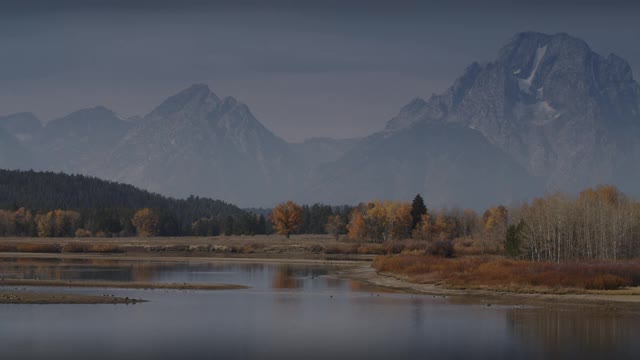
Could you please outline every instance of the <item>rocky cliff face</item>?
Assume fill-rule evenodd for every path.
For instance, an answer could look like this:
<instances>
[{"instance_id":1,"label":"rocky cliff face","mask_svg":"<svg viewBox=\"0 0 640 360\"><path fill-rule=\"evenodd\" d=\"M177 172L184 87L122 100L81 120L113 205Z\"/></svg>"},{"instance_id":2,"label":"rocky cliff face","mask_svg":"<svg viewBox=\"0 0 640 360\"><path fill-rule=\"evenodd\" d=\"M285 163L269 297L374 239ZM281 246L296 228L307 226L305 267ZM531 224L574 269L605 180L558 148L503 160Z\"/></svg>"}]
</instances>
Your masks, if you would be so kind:
<instances>
[{"instance_id":1,"label":"rocky cliff face","mask_svg":"<svg viewBox=\"0 0 640 360\"><path fill-rule=\"evenodd\" d=\"M640 129L640 88L633 78L629 64L615 55L603 57L593 52L585 42L565 34L549 35L529 32L515 35L500 51L497 60L483 65L475 63L468 67L463 75L444 94L432 96L428 101L416 99L402 109L401 113L387 124L387 130L392 132L415 123L457 123L479 131L491 142L509 154L533 175L545 177L548 189L567 189L571 190L596 183L609 182L625 184L627 177L638 172Z\"/></svg>"},{"instance_id":2,"label":"rocky cliff face","mask_svg":"<svg viewBox=\"0 0 640 360\"><path fill-rule=\"evenodd\" d=\"M300 163L283 140L277 137L256 120L246 105L231 97L220 99L205 85L195 85L169 98L143 119L136 122L134 126L115 147L106 166L93 168L93 173L111 179L128 182L159 192L180 196L193 194L211 196L245 205L270 204L280 197L286 197L286 193L296 185Z\"/></svg>"}]
</instances>

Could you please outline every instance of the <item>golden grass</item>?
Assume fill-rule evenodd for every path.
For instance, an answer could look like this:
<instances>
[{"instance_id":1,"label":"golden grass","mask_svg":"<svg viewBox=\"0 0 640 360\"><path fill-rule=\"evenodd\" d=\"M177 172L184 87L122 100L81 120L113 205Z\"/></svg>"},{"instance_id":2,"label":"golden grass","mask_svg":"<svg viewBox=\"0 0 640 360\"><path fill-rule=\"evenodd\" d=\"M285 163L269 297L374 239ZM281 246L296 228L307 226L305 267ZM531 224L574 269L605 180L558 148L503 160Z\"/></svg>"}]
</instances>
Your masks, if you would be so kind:
<instances>
[{"instance_id":1,"label":"golden grass","mask_svg":"<svg viewBox=\"0 0 640 360\"><path fill-rule=\"evenodd\" d=\"M561 264L513 260L497 257L467 257L448 259L425 255L402 254L393 256L382 256L375 259L373 265L377 271L405 276L412 281L428 283L437 283L456 288L482 288L513 289L525 291L531 288L541 288L554 289L555 293L563 289L600 290L611 290L640 285L640 261L594 262L578 262Z\"/></svg>"}]
</instances>

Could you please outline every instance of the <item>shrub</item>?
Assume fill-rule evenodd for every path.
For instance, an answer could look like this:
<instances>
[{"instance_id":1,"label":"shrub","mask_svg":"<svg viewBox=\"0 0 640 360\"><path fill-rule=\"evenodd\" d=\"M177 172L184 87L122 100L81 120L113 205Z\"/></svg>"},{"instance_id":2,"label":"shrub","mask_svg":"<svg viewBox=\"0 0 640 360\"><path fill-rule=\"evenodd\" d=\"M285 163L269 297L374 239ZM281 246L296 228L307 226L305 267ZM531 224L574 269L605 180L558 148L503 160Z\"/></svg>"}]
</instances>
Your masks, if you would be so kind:
<instances>
[{"instance_id":1,"label":"shrub","mask_svg":"<svg viewBox=\"0 0 640 360\"><path fill-rule=\"evenodd\" d=\"M609 290L613 290L621 288L626 286L630 286L632 282L617 275L605 274L603 275L599 275L587 282L585 287L586 289Z\"/></svg>"},{"instance_id":2,"label":"shrub","mask_svg":"<svg viewBox=\"0 0 640 360\"><path fill-rule=\"evenodd\" d=\"M383 255L388 253L388 250L387 250L385 245L381 244L362 244L357 248L357 252L358 254L379 255Z\"/></svg>"},{"instance_id":3,"label":"shrub","mask_svg":"<svg viewBox=\"0 0 640 360\"><path fill-rule=\"evenodd\" d=\"M452 241L448 240L438 240L430 243L427 249L427 253L431 255L449 258L453 257L454 253L454 249Z\"/></svg>"},{"instance_id":4,"label":"shrub","mask_svg":"<svg viewBox=\"0 0 640 360\"><path fill-rule=\"evenodd\" d=\"M75 231L75 237L79 238L90 237L92 236L92 233L88 230L81 228Z\"/></svg>"},{"instance_id":5,"label":"shrub","mask_svg":"<svg viewBox=\"0 0 640 360\"><path fill-rule=\"evenodd\" d=\"M15 249L19 252L38 253L58 253L62 251L62 246L58 244L35 244L32 243L28 244L17 244Z\"/></svg>"},{"instance_id":6,"label":"shrub","mask_svg":"<svg viewBox=\"0 0 640 360\"><path fill-rule=\"evenodd\" d=\"M386 241L388 242L384 243L384 247L383 249L386 254L398 254L405 250L405 244L401 241Z\"/></svg>"},{"instance_id":7,"label":"shrub","mask_svg":"<svg viewBox=\"0 0 640 360\"><path fill-rule=\"evenodd\" d=\"M62 248L62 252L73 253L83 253L88 252L89 247L85 244L77 243L66 243Z\"/></svg>"},{"instance_id":8,"label":"shrub","mask_svg":"<svg viewBox=\"0 0 640 360\"><path fill-rule=\"evenodd\" d=\"M573 288L593 290L614 290L629 286L640 286L640 279L637 275L640 271L640 262L636 261L601 262L588 262L563 264L512 260L508 259L492 257L470 257L451 259L429 255L402 254L390 256L379 256L373 261L373 266L377 271L394 273L407 276L416 280L429 279L434 282L442 282L448 285L462 287L493 286L501 288L529 286L549 288Z\"/></svg>"},{"instance_id":9,"label":"shrub","mask_svg":"<svg viewBox=\"0 0 640 360\"><path fill-rule=\"evenodd\" d=\"M324 249L324 253L327 254L357 254L359 249L360 244L345 244L343 245L330 245L325 247Z\"/></svg>"},{"instance_id":10,"label":"shrub","mask_svg":"<svg viewBox=\"0 0 640 360\"><path fill-rule=\"evenodd\" d=\"M17 250L17 249L16 245L12 244L0 244L0 252L16 252Z\"/></svg>"},{"instance_id":11,"label":"shrub","mask_svg":"<svg viewBox=\"0 0 640 360\"><path fill-rule=\"evenodd\" d=\"M93 244L88 247L88 252L99 253L120 253L124 252L124 250L118 246L113 244Z\"/></svg>"}]
</instances>

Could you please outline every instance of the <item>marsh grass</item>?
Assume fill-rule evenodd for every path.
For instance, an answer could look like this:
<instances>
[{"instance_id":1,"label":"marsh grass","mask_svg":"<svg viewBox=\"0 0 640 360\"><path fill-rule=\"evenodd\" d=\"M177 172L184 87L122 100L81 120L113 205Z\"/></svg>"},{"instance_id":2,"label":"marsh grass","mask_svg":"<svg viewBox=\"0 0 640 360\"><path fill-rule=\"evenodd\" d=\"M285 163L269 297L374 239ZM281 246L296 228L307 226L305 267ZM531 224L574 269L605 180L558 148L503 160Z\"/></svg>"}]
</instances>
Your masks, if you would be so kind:
<instances>
[{"instance_id":1,"label":"marsh grass","mask_svg":"<svg viewBox=\"0 0 640 360\"><path fill-rule=\"evenodd\" d=\"M450 259L426 255L402 254L401 255L377 257L372 264L378 272L390 273L404 276L413 281L427 283L437 283L456 288L480 288L484 287L525 291L529 288L542 288L553 289L557 292L565 288L587 290L615 290L640 285L640 261L625 261L554 263L513 260L497 257L465 257Z\"/></svg>"}]
</instances>

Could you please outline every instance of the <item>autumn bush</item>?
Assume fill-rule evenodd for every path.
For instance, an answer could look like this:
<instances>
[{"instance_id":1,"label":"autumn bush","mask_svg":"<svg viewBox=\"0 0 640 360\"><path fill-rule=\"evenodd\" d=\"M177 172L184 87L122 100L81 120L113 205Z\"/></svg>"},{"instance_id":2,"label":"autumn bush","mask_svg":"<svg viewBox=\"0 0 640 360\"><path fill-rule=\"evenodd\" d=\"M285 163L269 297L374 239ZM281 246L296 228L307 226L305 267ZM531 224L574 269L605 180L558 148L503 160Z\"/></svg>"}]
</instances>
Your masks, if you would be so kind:
<instances>
[{"instance_id":1,"label":"autumn bush","mask_svg":"<svg viewBox=\"0 0 640 360\"><path fill-rule=\"evenodd\" d=\"M357 247L357 253L359 254L380 255L384 255L389 253L389 248L393 249L393 245L385 244L362 244Z\"/></svg>"},{"instance_id":2,"label":"autumn bush","mask_svg":"<svg viewBox=\"0 0 640 360\"><path fill-rule=\"evenodd\" d=\"M357 254L360 245L358 244L338 244L334 245L329 245L324 248L324 253L327 254L333 255L344 254Z\"/></svg>"},{"instance_id":3,"label":"autumn bush","mask_svg":"<svg viewBox=\"0 0 640 360\"><path fill-rule=\"evenodd\" d=\"M454 253L454 249L452 241L446 240L437 240L439 241L434 241L429 244L427 248L427 253L434 256L446 257L448 258L453 257Z\"/></svg>"},{"instance_id":4,"label":"autumn bush","mask_svg":"<svg viewBox=\"0 0 640 360\"><path fill-rule=\"evenodd\" d=\"M0 252L16 252L17 250L17 249L16 245L12 244L0 244Z\"/></svg>"},{"instance_id":5,"label":"autumn bush","mask_svg":"<svg viewBox=\"0 0 640 360\"><path fill-rule=\"evenodd\" d=\"M75 233L75 237L80 238L82 238L91 237L92 235L91 231L81 228L79 229L77 229Z\"/></svg>"},{"instance_id":6,"label":"autumn bush","mask_svg":"<svg viewBox=\"0 0 640 360\"><path fill-rule=\"evenodd\" d=\"M539 287L555 289L566 288L572 288L594 290L612 290L630 286L640 286L640 261L596 262L580 262L559 264L555 263L535 262L513 260L496 257L466 257L451 259L428 255L402 254L391 256L380 256L375 259L373 265L376 270L406 276L415 281L428 282L440 282L449 286L458 287L492 287L502 289L528 287Z\"/></svg>"},{"instance_id":7,"label":"autumn bush","mask_svg":"<svg viewBox=\"0 0 640 360\"><path fill-rule=\"evenodd\" d=\"M39 244L30 243L26 244L16 244L16 252L42 253L58 253L62 251L62 246L58 244Z\"/></svg>"},{"instance_id":8,"label":"autumn bush","mask_svg":"<svg viewBox=\"0 0 640 360\"><path fill-rule=\"evenodd\" d=\"M78 243L67 243L62 246L62 252L71 253L83 253L88 252L89 248L90 247L86 244Z\"/></svg>"},{"instance_id":9,"label":"autumn bush","mask_svg":"<svg viewBox=\"0 0 640 360\"><path fill-rule=\"evenodd\" d=\"M88 248L88 252L95 253L123 253L124 249L116 245L112 244L91 244Z\"/></svg>"}]
</instances>

